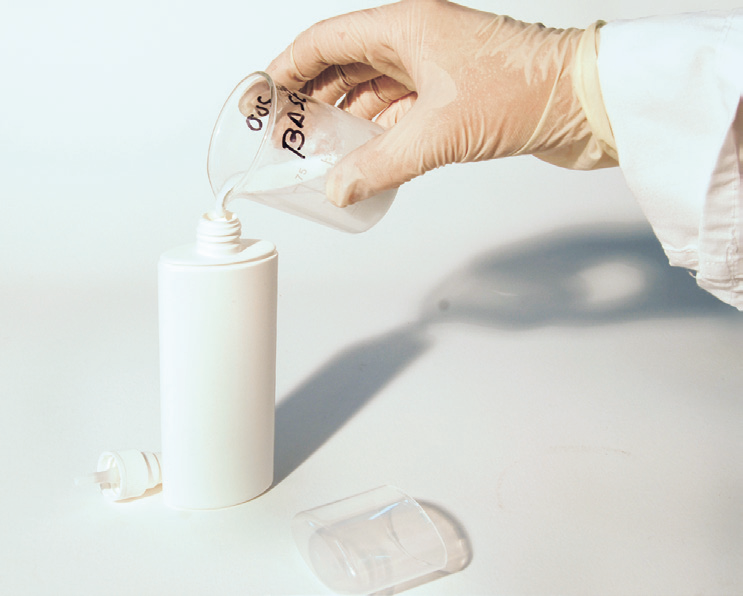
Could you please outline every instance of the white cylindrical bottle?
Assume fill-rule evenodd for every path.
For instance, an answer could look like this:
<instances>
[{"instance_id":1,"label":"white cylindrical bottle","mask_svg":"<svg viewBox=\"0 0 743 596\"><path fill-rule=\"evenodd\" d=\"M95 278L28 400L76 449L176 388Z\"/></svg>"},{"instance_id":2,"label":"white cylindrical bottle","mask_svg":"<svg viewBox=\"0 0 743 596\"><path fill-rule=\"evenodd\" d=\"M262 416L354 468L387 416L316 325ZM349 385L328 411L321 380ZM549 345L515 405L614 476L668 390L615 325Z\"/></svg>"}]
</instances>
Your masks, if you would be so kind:
<instances>
[{"instance_id":1,"label":"white cylindrical bottle","mask_svg":"<svg viewBox=\"0 0 743 596\"><path fill-rule=\"evenodd\" d=\"M234 214L226 212L220 215L207 214L199 221L196 243L170 250L161 256L158 269L163 482L163 493L166 504L177 509L215 509L245 502L264 492L273 482L277 281L277 252L271 242L240 239L241 226Z\"/></svg>"}]
</instances>

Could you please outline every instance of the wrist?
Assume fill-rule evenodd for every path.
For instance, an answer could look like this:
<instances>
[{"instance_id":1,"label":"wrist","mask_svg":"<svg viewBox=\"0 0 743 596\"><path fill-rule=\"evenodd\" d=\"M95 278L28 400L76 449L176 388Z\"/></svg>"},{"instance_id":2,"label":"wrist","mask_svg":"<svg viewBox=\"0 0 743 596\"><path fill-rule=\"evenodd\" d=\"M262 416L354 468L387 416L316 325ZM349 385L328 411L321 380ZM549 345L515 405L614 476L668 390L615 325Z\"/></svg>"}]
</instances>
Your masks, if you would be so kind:
<instances>
[{"instance_id":1,"label":"wrist","mask_svg":"<svg viewBox=\"0 0 743 596\"><path fill-rule=\"evenodd\" d=\"M575 93L579 100L597 142L604 152L615 160L618 160L615 140L605 107L601 90L597 65L598 54L600 42L600 29L605 25L605 21L597 21L585 30L578 45L572 74Z\"/></svg>"}]
</instances>

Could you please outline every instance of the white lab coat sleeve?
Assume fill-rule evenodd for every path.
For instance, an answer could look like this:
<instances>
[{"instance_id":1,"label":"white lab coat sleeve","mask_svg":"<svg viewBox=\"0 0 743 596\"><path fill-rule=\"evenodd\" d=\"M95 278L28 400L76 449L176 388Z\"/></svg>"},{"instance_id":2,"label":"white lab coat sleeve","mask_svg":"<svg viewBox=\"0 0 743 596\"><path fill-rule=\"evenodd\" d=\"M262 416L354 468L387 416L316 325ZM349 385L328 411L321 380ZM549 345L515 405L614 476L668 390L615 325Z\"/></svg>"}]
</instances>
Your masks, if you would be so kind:
<instances>
[{"instance_id":1,"label":"white lab coat sleeve","mask_svg":"<svg viewBox=\"0 0 743 596\"><path fill-rule=\"evenodd\" d=\"M597 69L606 112L614 135L619 163L629 187L639 202L672 264L694 270L698 285L743 311L743 189L741 185L743 128L743 9L733 11L687 14L608 23L601 31Z\"/></svg>"}]
</instances>

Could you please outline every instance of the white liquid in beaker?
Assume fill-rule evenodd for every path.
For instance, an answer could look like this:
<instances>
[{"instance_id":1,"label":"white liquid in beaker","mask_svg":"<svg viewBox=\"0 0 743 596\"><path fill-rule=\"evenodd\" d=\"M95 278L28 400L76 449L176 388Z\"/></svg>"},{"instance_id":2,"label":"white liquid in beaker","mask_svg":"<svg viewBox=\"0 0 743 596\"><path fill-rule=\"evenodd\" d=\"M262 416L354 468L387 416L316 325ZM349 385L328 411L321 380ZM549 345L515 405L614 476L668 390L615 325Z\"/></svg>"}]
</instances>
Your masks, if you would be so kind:
<instances>
[{"instance_id":1,"label":"white liquid in beaker","mask_svg":"<svg viewBox=\"0 0 743 596\"><path fill-rule=\"evenodd\" d=\"M324 177L337 160L327 156L308 157L299 164L295 161L272 164L262 167L251 173L250 177L242 183L241 187L248 193L264 193L282 189L286 189L308 183L313 180Z\"/></svg>"},{"instance_id":2,"label":"white liquid in beaker","mask_svg":"<svg viewBox=\"0 0 743 596\"><path fill-rule=\"evenodd\" d=\"M356 233L364 231L376 223L387 211L395 196L396 189L385 191L376 196L342 208L329 201L325 194L326 175L338 158L333 155L309 157L300 163L296 161L268 164L246 174L242 172L228 179L216 198L215 217L223 217L229 202L236 198L247 198L283 211L345 231Z\"/></svg>"},{"instance_id":3,"label":"white liquid in beaker","mask_svg":"<svg viewBox=\"0 0 743 596\"><path fill-rule=\"evenodd\" d=\"M271 194L279 192L288 196L297 191L300 186L322 195L321 200L324 200L324 176L334 164L336 156L318 156L309 158L298 165L294 162L288 162L266 165L252 172L246 180L244 172L232 176L216 196L215 212L218 216L224 214L227 205L232 199L230 193L239 186L238 194Z\"/></svg>"}]
</instances>

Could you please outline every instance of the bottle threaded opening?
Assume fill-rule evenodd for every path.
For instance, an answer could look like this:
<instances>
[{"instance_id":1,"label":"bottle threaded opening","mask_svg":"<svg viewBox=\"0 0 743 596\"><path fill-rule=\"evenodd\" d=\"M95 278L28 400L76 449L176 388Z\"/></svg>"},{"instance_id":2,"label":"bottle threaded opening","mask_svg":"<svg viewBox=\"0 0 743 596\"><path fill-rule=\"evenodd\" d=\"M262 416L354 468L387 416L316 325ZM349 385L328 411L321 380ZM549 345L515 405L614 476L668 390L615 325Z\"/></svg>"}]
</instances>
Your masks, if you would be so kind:
<instances>
[{"instance_id":1,"label":"bottle threaded opening","mask_svg":"<svg viewBox=\"0 0 743 596\"><path fill-rule=\"evenodd\" d=\"M196 243L198 252L206 255L217 256L236 254L242 249L241 238L241 223L235 214L225 210L222 214L205 213L198 222L196 233Z\"/></svg>"}]
</instances>

